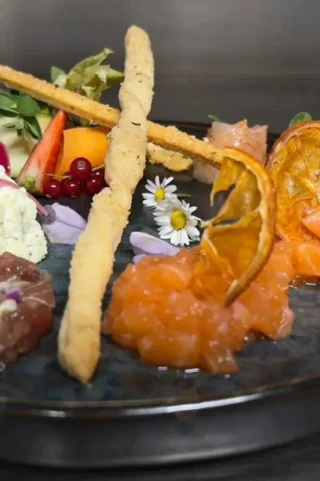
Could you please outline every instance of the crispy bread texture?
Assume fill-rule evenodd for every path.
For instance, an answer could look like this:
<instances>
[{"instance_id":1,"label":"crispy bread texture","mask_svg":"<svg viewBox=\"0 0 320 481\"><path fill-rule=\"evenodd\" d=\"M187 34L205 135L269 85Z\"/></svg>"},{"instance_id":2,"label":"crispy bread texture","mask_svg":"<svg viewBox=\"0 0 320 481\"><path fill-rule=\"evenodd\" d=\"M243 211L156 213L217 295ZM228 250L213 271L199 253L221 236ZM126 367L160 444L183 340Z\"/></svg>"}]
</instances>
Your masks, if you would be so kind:
<instances>
[{"instance_id":1,"label":"crispy bread texture","mask_svg":"<svg viewBox=\"0 0 320 481\"><path fill-rule=\"evenodd\" d=\"M128 30L125 39L126 60L125 65L125 77L119 93L120 106L122 110L118 125L114 127L110 135L110 142L106 160L106 177L110 186L94 197L88 223L75 248L71 264L68 303L63 317L59 335L59 360L63 368L73 377L84 383L89 382L95 371L100 355L101 304L106 287L112 273L115 253L124 229L127 224L132 200L132 194L143 174L145 165L147 141L147 116L151 108L154 82L154 62L148 35L140 28L133 26Z\"/></svg>"},{"instance_id":2,"label":"crispy bread texture","mask_svg":"<svg viewBox=\"0 0 320 481\"><path fill-rule=\"evenodd\" d=\"M149 142L147 148L147 158L151 164L160 164L172 171L176 172L180 172L188 170L193 164L193 162L191 158L178 152L167 150L159 146Z\"/></svg>"},{"instance_id":3,"label":"crispy bread texture","mask_svg":"<svg viewBox=\"0 0 320 481\"><path fill-rule=\"evenodd\" d=\"M120 116L120 112L112 107L96 102L78 94L55 86L47 82L36 78L31 75L16 71L6 66L0 65L0 81L9 87L16 89L47 103L48 104L72 114L108 127L113 127L118 124ZM173 127L166 127L152 122L148 122L148 137L149 141L168 150L175 151L192 159L219 165L222 161L222 155L221 151L209 143L194 138L184 133ZM138 81L137 92L141 93L142 85ZM139 74L138 68L134 70Z\"/></svg>"}]
</instances>

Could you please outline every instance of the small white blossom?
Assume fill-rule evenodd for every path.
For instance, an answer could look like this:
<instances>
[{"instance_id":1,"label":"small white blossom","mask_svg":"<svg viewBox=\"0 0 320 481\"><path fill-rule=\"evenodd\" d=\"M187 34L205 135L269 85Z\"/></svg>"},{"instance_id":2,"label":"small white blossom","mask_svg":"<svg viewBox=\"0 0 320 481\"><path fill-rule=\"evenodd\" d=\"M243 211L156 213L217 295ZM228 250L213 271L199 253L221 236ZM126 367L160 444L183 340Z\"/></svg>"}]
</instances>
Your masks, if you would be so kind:
<instances>
[{"instance_id":1,"label":"small white blossom","mask_svg":"<svg viewBox=\"0 0 320 481\"><path fill-rule=\"evenodd\" d=\"M173 181L173 177L166 178L165 177L161 183L158 175L157 177L156 175L155 182L148 180L145 187L148 192L141 195L144 197L143 204L147 206L152 208L156 208L163 202L177 199L177 195L174 193L177 189L177 187L173 185L169 185Z\"/></svg>"},{"instance_id":2,"label":"small white blossom","mask_svg":"<svg viewBox=\"0 0 320 481\"><path fill-rule=\"evenodd\" d=\"M188 203L176 199L171 201L165 202L158 206L158 207L154 213L155 221L159 227L158 229L160 238L169 240L174 245L178 245L182 246L187 245L191 242L200 240L200 232L197 227L197 225L200 219L192 214L198 207L193 207Z\"/></svg>"}]
</instances>

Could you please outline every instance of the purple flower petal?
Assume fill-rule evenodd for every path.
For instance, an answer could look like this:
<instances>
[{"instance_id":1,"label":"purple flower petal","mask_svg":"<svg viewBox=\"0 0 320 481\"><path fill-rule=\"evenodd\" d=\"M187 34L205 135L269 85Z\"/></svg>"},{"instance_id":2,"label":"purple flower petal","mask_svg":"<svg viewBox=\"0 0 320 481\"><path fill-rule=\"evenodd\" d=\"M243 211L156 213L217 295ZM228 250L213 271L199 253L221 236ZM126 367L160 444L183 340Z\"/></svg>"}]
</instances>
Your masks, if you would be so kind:
<instances>
[{"instance_id":1,"label":"purple flower petal","mask_svg":"<svg viewBox=\"0 0 320 481\"><path fill-rule=\"evenodd\" d=\"M177 254L180 250L180 248L174 246L158 238L152 236L148 234L141 232L132 232L130 236L130 242L135 255L138 256L142 255L146 256L161 255L166 255L173 256Z\"/></svg>"},{"instance_id":2,"label":"purple flower petal","mask_svg":"<svg viewBox=\"0 0 320 481\"><path fill-rule=\"evenodd\" d=\"M142 259L146 257L149 257L144 254L140 254L135 256L134 256L132 260L133 260L133 263L137 263Z\"/></svg>"},{"instance_id":3,"label":"purple flower petal","mask_svg":"<svg viewBox=\"0 0 320 481\"><path fill-rule=\"evenodd\" d=\"M55 216L51 216L52 222L50 223L43 222L42 227L50 242L56 244L75 245L79 237L86 226L86 222L79 214L69 207L61 205L59 203L55 203L50 207L55 211Z\"/></svg>"},{"instance_id":4,"label":"purple flower petal","mask_svg":"<svg viewBox=\"0 0 320 481\"><path fill-rule=\"evenodd\" d=\"M83 230L86 226L86 221L75 211L69 207L60 204L56 202L52 204L52 208L53 208L56 214L56 220L69 226L71 226L79 228Z\"/></svg>"}]
</instances>

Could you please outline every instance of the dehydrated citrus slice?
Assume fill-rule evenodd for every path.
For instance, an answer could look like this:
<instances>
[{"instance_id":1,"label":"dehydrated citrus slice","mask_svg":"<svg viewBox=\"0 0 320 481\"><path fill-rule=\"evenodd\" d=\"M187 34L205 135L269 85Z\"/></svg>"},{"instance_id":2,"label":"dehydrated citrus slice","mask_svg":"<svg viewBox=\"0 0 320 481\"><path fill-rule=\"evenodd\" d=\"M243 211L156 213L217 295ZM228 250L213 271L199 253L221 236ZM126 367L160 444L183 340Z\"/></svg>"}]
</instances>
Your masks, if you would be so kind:
<instances>
[{"instance_id":1,"label":"dehydrated citrus slice","mask_svg":"<svg viewBox=\"0 0 320 481\"><path fill-rule=\"evenodd\" d=\"M250 284L261 270L268 259L271 252L275 234L276 208L274 191L270 177L264 167L249 155L235 149L228 148L223 150L224 157L220 173L213 187L212 198L219 192L227 191L234 186L232 190L217 216L205 223L206 228L202 237L200 257L196 267L195 282L198 293L202 292L213 296L226 305L230 305Z\"/></svg>"},{"instance_id":2,"label":"dehydrated citrus slice","mask_svg":"<svg viewBox=\"0 0 320 481\"><path fill-rule=\"evenodd\" d=\"M303 240L309 242L320 243L320 238L314 233L318 231L315 225L315 216L308 220L309 215L320 205L320 121L310 121L297 124L285 131L274 145L267 161L267 168L276 189L277 203L277 233L283 238L289 240Z\"/></svg>"}]
</instances>

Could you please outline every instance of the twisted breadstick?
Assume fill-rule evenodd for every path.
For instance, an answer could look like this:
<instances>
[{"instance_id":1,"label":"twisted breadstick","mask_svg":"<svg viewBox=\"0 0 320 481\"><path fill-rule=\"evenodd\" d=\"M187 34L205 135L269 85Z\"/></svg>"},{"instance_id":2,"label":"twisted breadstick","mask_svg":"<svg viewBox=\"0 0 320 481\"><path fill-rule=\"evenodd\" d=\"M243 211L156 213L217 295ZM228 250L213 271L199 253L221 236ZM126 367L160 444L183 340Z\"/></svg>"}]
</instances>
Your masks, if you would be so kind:
<instances>
[{"instance_id":1,"label":"twisted breadstick","mask_svg":"<svg viewBox=\"0 0 320 481\"><path fill-rule=\"evenodd\" d=\"M143 174L146 156L147 136L147 117L151 107L154 82L154 62L148 35L138 27L132 26L128 31L125 38L126 57L125 66L125 78L120 90L119 97L122 110L118 125L112 129L106 163L106 175L110 188L106 188L94 198L87 225L75 248L71 264L68 303L63 317L59 335L59 361L68 373L83 383L87 383L94 374L100 354L101 305L106 286L112 273L115 253L130 213L132 194Z\"/></svg>"}]
</instances>

